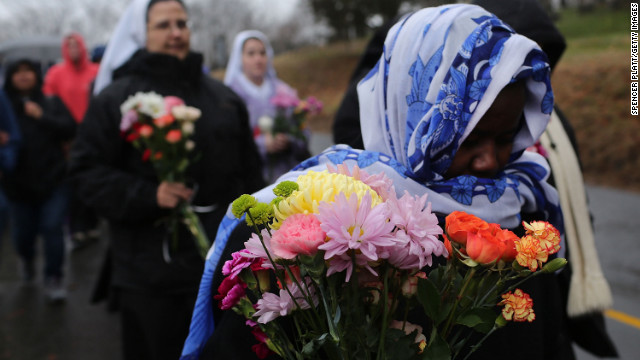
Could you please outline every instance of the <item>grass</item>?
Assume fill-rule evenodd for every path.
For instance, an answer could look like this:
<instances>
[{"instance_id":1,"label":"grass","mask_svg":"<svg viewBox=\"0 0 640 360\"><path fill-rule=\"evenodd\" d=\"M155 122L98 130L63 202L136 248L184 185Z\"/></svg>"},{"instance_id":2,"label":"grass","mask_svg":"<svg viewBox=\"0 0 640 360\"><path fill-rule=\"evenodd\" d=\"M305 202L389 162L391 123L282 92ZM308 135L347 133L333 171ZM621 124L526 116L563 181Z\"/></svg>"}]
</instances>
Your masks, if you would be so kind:
<instances>
[{"instance_id":1,"label":"grass","mask_svg":"<svg viewBox=\"0 0 640 360\"><path fill-rule=\"evenodd\" d=\"M563 12L557 25L566 37L568 46L553 75L552 81L557 103L564 112L574 128L578 142L585 180L590 183L640 191L640 157L636 155L640 141L640 118L630 115L630 38L628 10L612 10L601 8L592 13L584 14L569 10Z\"/></svg>"}]
</instances>

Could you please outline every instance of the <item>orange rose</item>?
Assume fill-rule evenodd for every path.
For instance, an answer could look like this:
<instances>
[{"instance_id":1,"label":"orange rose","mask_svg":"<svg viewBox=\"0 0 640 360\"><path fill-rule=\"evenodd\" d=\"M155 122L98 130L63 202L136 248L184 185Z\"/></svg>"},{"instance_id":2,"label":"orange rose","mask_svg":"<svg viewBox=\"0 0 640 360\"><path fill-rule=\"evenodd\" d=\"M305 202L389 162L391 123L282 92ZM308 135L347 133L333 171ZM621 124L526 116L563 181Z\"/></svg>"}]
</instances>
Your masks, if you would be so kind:
<instances>
[{"instance_id":1,"label":"orange rose","mask_svg":"<svg viewBox=\"0 0 640 360\"><path fill-rule=\"evenodd\" d=\"M503 300L497 305L504 305L502 312L503 317L507 320L512 320L516 322L522 322L526 321L531 322L535 319L535 314L533 310L533 302L529 295L523 292L519 289L516 289L514 293L510 292L502 295Z\"/></svg>"},{"instance_id":2,"label":"orange rose","mask_svg":"<svg viewBox=\"0 0 640 360\"><path fill-rule=\"evenodd\" d=\"M477 233L478 231L490 229L487 222L473 215L460 211L454 211L447 216L445 220L445 229L447 234L451 241L465 245L467 242L467 237L469 233Z\"/></svg>"},{"instance_id":3,"label":"orange rose","mask_svg":"<svg viewBox=\"0 0 640 360\"><path fill-rule=\"evenodd\" d=\"M159 128L163 128L169 125L175 121L175 119L171 114L167 114L160 117L153 119L153 123Z\"/></svg>"},{"instance_id":4,"label":"orange rose","mask_svg":"<svg viewBox=\"0 0 640 360\"><path fill-rule=\"evenodd\" d=\"M528 223L523 221L523 225L526 231L526 234L534 236L540 243L542 247L549 255L558 252L560 248L560 234L558 230L553 226L547 222L541 221L535 221Z\"/></svg>"},{"instance_id":5,"label":"orange rose","mask_svg":"<svg viewBox=\"0 0 640 360\"><path fill-rule=\"evenodd\" d=\"M180 130L171 130L167 133L166 138L167 142L172 143L176 143L181 140L182 136L182 134Z\"/></svg>"},{"instance_id":6,"label":"orange rose","mask_svg":"<svg viewBox=\"0 0 640 360\"><path fill-rule=\"evenodd\" d=\"M532 235L526 235L514 242L517 253L516 260L522 267L527 267L532 271L536 271L539 266L548 260L548 254L544 248L540 245L540 241Z\"/></svg>"},{"instance_id":7,"label":"orange rose","mask_svg":"<svg viewBox=\"0 0 640 360\"><path fill-rule=\"evenodd\" d=\"M444 244L446 249L448 253L447 259L449 259L452 257L453 253L453 249L451 243L446 235L443 235L444 240Z\"/></svg>"},{"instance_id":8,"label":"orange rose","mask_svg":"<svg viewBox=\"0 0 640 360\"><path fill-rule=\"evenodd\" d=\"M516 257L518 253L515 247L515 242L520 240L517 235L510 231L505 229L501 229L497 232L496 237L497 239L504 244L504 250L502 254L501 259L506 262L512 262Z\"/></svg>"},{"instance_id":9,"label":"orange rose","mask_svg":"<svg viewBox=\"0 0 640 360\"><path fill-rule=\"evenodd\" d=\"M467 238L466 251L468 256L477 263L485 264L489 264L501 258L505 248L505 244L502 242L488 230L484 230L477 233L468 233Z\"/></svg>"}]
</instances>

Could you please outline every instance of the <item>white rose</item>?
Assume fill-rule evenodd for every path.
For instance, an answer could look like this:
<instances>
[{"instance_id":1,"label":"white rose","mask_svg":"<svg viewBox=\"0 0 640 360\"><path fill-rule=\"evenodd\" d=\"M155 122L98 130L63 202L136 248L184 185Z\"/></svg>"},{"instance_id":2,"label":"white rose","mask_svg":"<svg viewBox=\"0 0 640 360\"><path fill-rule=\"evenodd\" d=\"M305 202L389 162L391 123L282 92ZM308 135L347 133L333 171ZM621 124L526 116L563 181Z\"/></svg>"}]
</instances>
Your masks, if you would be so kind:
<instances>
[{"instance_id":1,"label":"white rose","mask_svg":"<svg viewBox=\"0 0 640 360\"><path fill-rule=\"evenodd\" d=\"M180 121L192 122L197 120L201 116L201 112L199 109L189 106L183 105L179 105L173 107L171 111L174 118Z\"/></svg>"},{"instance_id":2,"label":"white rose","mask_svg":"<svg viewBox=\"0 0 640 360\"><path fill-rule=\"evenodd\" d=\"M193 123L191 122L183 122L181 126L182 131L185 135L189 135L193 134L195 128Z\"/></svg>"},{"instance_id":3,"label":"white rose","mask_svg":"<svg viewBox=\"0 0 640 360\"><path fill-rule=\"evenodd\" d=\"M269 133L272 131L274 124L274 119L268 116L263 116L258 119L258 126L261 132L264 133Z\"/></svg>"},{"instance_id":4,"label":"white rose","mask_svg":"<svg viewBox=\"0 0 640 360\"><path fill-rule=\"evenodd\" d=\"M188 151L192 151L195 147L195 142L192 140L187 140L185 143L185 149Z\"/></svg>"}]
</instances>

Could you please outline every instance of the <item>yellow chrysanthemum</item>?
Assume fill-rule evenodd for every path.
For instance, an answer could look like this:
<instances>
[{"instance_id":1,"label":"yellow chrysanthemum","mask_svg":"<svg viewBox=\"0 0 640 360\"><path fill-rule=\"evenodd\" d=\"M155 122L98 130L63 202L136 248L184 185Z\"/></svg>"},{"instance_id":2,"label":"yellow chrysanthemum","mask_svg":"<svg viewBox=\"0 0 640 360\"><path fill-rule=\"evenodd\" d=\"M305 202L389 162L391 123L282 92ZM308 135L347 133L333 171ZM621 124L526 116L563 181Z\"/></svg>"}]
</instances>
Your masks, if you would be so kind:
<instances>
[{"instance_id":1,"label":"yellow chrysanthemum","mask_svg":"<svg viewBox=\"0 0 640 360\"><path fill-rule=\"evenodd\" d=\"M541 221L532 221L531 223L523 222L523 225L525 229L527 234L535 237L539 241L541 246L546 250L548 254L553 254L559 251L560 247L560 234L558 230L553 226L547 222Z\"/></svg>"},{"instance_id":2,"label":"yellow chrysanthemum","mask_svg":"<svg viewBox=\"0 0 640 360\"><path fill-rule=\"evenodd\" d=\"M332 202L337 194L343 192L347 198L353 193L357 194L359 203L367 191L371 194L373 207L383 202L379 195L369 186L363 182L342 174L330 173L326 171L319 172L309 171L307 174L299 176L296 182L298 183L299 189L292 192L291 195L279 202L275 209L275 218L272 228L277 229L280 227L280 223L285 220L288 216L299 213L305 214L312 213L318 213L318 206L321 201Z\"/></svg>"}]
</instances>

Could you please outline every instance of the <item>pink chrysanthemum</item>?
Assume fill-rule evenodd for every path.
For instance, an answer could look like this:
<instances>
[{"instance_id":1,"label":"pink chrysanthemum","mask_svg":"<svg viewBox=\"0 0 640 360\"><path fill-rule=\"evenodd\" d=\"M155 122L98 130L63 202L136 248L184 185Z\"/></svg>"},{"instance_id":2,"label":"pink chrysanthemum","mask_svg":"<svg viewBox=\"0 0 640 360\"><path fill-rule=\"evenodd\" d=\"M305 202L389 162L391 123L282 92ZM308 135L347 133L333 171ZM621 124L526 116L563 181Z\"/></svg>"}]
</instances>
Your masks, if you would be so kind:
<instances>
[{"instance_id":1,"label":"pink chrysanthemum","mask_svg":"<svg viewBox=\"0 0 640 360\"><path fill-rule=\"evenodd\" d=\"M387 201L391 222L397 229L395 234L398 241L394 243L393 247L387 249L390 263L402 269L419 268L432 264L432 256L449 255L444 245L437 237L442 234L442 230L438 225L438 219L431 211L431 204L426 202L427 194L420 197L410 195L406 190L404 195L399 199L392 197Z\"/></svg>"},{"instance_id":2,"label":"pink chrysanthemum","mask_svg":"<svg viewBox=\"0 0 640 360\"><path fill-rule=\"evenodd\" d=\"M326 233L329 240L318 248L326 251L324 258L329 261L329 273L347 270L346 282L350 277L353 268L350 260L346 265L345 260L350 257L350 250L356 251L356 263L365 264L369 261L378 261L378 247L393 246L394 242L390 235L394 225L388 221L388 211L385 202L371 208L371 195L368 191L363 197L359 207L357 194L351 194L348 200L343 193L338 194L332 203L322 202L319 206L319 212L317 216L321 223L321 227ZM337 255L337 259L333 260Z\"/></svg>"},{"instance_id":3,"label":"pink chrysanthemum","mask_svg":"<svg viewBox=\"0 0 640 360\"><path fill-rule=\"evenodd\" d=\"M354 166L352 171L344 164L338 164L336 169L330 163L327 166L329 173L337 173L352 177L357 180L359 180L368 185L385 201L391 197L395 197L395 192L392 181L388 178L384 172L372 175L365 171L360 169L358 165Z\"/></svg>"},{"instance_id":4,"label":"pink chrysanthemum","mask_svg":"<svg viewBox=\"0 0 640 360\"><path fill-rule=\"evenodd\" d=\"M288 286L293 298L288 293L285 289L281 289L278 295L268 292L264 293L255 306L257 310L253 316L258 318L256 322L265 324L280 316L285 316L291 313L296 307L296 303L300 306L300 309L309 309L310 307L308 303L304 298L299 288L294 283ZM292 300L295 298L296 302ZM315 302L318 299L314 299Z\"/></svg>"},{"instance_id":5,"label":"pink chrysanthemum","mask_svg":"<svg viewBox=\"0 0 640 360\"><path fill-rule=\"evenodd\" d=\"M262 266L264 268L274 268L268 258L267 252L265 250L265 246L269 253L273 254L273 251L271 247L271 238L268 231L264 228L261 232L262 237L264 242L264 247L257 234L253 233L250 239L244 243L246 251L239 254L244 257L251 258L260 258L264 260Z\"/></svg>"}]
</instances>

